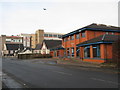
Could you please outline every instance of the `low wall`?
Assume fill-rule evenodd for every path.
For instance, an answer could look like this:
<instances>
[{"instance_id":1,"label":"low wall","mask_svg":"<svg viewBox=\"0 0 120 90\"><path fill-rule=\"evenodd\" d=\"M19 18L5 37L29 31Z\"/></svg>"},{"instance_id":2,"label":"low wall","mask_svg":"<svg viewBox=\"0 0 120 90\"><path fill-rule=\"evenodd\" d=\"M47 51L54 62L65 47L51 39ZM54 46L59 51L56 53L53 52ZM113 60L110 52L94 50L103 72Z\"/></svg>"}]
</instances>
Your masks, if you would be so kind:
<instances>
[{"instance_id":1,"label":"low wall","mask_svg":"<svg viewBox=\"0 0 120 90\"><path fill-rule=\"evenodd\" d=\"M53 57L49 54L18 54L18 57L16 58L21 59L27 59L40 58L49 58Z\"/></svg>"}]
</instances>

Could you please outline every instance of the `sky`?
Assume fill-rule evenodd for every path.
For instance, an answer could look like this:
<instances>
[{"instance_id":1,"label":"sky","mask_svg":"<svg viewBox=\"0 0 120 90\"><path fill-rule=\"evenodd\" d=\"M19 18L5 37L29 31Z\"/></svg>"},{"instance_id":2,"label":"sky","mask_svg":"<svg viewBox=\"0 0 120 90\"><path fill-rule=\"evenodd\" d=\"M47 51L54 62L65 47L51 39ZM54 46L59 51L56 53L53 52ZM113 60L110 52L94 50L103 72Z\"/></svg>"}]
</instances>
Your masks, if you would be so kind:
<instances>
[{"instance_id":1,"label":"sky","mask_svg":"<svg viewBox=\"0 0 120 90\"><path fill-rule=\"evenodd\" d=\"M83 27L89 25L93 23L110 25L114 26L118 26L118 1L120 0L1 0L0 3L0 35L17 35L21 33L29 33L27 34L35 33L35 31L39 29L43 29L46 32L50 32L63 33L65 34ZM46 8L46 10L43 10L43 8Z\"/></svg>"}]
</instances>

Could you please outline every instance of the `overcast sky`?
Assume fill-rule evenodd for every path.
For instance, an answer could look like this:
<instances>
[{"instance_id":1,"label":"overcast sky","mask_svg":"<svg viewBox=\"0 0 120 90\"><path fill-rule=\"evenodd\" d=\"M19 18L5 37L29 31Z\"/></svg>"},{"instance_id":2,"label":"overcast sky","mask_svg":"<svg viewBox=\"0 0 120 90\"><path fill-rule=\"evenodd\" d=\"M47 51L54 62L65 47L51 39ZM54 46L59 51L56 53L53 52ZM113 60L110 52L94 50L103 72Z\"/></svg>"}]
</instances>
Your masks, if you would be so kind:
<instances>
[{"instance_id":1,"label":"overcast sky","mask_svg":"<svg viewBox=\"0 0 120 90\"><path fill-rule=\"evenodd\" d=\"M35 33L36 30L40 29L44 29L45 32L53 32L64 33L68 33L82 27L89 25L93 23L103 24L115 26L118 26L118 1L120 0L1 0L0 3L0 28L1 32L0 34L12 35L16 35L22 33L26 33L30 34L31 33ZM43 8L46 8L46 10L43 10Z\"/></svg>"}]
</instances>

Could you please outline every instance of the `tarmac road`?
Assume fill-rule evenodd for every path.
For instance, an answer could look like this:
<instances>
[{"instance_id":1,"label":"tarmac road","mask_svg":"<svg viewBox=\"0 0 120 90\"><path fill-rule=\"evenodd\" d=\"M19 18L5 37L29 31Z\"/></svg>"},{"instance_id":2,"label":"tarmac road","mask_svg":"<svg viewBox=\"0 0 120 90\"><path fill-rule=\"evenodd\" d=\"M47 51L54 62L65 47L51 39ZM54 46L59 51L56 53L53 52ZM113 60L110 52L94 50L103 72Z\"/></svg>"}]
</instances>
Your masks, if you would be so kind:
<instances>
[{"instance_id":1,"label":"tarmac road","mask_svg":"<svg viewBox=\"0 0 120 90\"><path fill-rule=\"evenodd\" d=\"M4 58L2 61L3 71L9 75L13 78L22 83L26 85L27 88L118 88L118 76L117 74L107 73L95 71L81 69L71 68L64 67L55 65L56 66L43 63L37 62L36 63L24 60L13 60L9 58Z\"/></svg>"}]
</instances>

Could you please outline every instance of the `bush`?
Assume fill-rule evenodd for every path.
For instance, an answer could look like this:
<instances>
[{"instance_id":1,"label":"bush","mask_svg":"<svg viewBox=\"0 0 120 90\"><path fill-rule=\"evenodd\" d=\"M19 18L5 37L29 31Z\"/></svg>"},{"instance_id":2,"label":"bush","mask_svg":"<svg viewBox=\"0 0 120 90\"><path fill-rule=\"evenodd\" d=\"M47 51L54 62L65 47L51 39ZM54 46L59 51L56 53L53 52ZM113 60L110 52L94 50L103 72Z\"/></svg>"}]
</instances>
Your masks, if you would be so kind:
<instances>
[{"instance_id":1,"label":"bush","mask_svg":"<svg viewBox=\"0 0 120 90\"><path fill-rule=\"evenodd\" d=\"M18 54L18 59L27 59L40 58L51 58L53 57L49 54Z\"/></svg>"}]
</instances>

